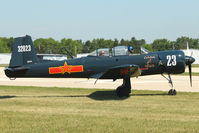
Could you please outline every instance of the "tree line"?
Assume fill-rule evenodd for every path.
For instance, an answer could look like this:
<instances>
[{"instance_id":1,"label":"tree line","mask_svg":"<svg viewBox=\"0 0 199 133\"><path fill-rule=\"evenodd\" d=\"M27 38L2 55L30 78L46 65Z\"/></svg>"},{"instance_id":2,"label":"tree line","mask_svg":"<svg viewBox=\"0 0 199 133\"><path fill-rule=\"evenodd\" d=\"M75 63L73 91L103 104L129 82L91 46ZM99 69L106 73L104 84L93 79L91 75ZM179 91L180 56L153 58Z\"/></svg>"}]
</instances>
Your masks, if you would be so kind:
<instances>
[{"instance_id":1,"label":"tree line","mask_svg":"<svg viewBox=\"0 0 199 133\"><path fill-rule=\"evenodd\" d=\"M68 39L64 38L59 41L56 40L52 38L41 38L34 40L34 45L37 52L37 53L48 54L67 54L67 50L74 56L80 53L89 53L97 49L102 48L112 48L116 46L124 45L128 46L131 45L134 47L135 53L139 53L140 51L140 46L144 47L150 51L159 51L177 49L186 49L186 45L187 41L189 44L189 48L199 49L199 39L190 38L188 37L180 37L175 40L177 41L170 41L167 39L158 39L154 40L151 44L147 44L145 40L141 39L139 40L134 37L132 37L132 38L128 40L122 39L121 40L115 39L114 40L108 39L98 38L100 39L93 39L92 41L88 40L85 43L81 40L76 40ZM14 38L10 37L11 38L1 37L0 38L0 53L10 53L13 45L14 43Z\"/></svg>"}]
</instances>

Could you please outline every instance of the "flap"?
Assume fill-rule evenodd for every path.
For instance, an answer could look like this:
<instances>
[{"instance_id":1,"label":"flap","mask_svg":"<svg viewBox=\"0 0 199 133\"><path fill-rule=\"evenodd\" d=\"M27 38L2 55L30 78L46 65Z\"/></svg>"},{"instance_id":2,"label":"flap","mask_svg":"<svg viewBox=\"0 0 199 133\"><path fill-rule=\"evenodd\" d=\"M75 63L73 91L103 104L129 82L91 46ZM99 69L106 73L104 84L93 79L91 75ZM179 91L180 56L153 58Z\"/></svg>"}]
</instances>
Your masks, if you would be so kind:
<instances>
[{"instance_id":1,"label":"flap","mask_svg":"<svg viewBox=\"0 0 199 133\"><path fill-rule=\"evenodd\" d=\"M124 65L116 66L112 68L107 72L111 72L109 73L114 72L119 72L121 76L123 73L123 75L128 74L130 74L130 77L137 77L141 75L140 69L138 65L132 64L126 64Z\"/></svg>"},{"instance_id":2,"label":"flap","mask_svg":"<svg viewBox=\"0 0 199 133\"><path fill-rule=\"evenodd\" d=\"M124 64L126 65L115 66L104 72L101 72L93 75L89 78L104 79L117 79L121 78L125 75L129 74L131 78L132 77L136 77L140 76L141 72L140 74L140 69L138 65L130 64Z\"/></svg>"},{"instance_id":3,"label":"flap","mask_svg":"<svg viewBox=\"0 0 199 133\"><path fill-rule=\"evenodd\" d=\"M100 76L101 78L104 74L104 72L100 72L102 73L98 73L91 76L90 78L100 79Z\"/></svg>"}]
</instances>

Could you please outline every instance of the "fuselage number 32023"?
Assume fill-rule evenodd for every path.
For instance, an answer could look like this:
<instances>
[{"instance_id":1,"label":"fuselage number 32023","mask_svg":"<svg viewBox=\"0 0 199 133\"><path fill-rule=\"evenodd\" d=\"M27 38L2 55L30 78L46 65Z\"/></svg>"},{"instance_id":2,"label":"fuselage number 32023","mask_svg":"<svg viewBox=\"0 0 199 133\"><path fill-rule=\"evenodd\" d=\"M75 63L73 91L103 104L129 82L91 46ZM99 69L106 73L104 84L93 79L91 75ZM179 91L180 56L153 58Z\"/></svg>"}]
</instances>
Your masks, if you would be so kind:
<instances>
[{"instance_id":1,"label":"fuselage number 32023","mask_svg":"<svg viewBox=\"0 0 199 133\"><path fill-rule=\"evenodd\" d=\"M168 55L166 56L167 60L167 66L176 66L176 55Z\"/></svg>"}]
</instances>

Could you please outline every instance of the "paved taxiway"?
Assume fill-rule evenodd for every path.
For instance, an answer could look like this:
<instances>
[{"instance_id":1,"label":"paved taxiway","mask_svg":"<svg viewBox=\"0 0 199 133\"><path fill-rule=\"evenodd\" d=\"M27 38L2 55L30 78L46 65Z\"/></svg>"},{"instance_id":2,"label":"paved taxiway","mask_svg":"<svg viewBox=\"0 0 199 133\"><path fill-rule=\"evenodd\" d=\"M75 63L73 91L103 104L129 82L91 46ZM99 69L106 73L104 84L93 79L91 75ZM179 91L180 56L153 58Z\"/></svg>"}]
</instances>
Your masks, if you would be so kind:
<instances>
[{"instance_id":1,"label":"paved taxiway","mask_svg":"<svg viewBox=\"0 0 199 133\"><path fill-rule=\"evenodd\" d=\"M117 80L114 82L111 80L99 80L98 79L97 84L94 85L95 79L80 79L74 78L76 79L62 78L61 79L55 78L19 78L15 80L11 80L5 76L4 72L4 68L0 67L0 85L22 86L33 86L54 87L60 87L81 88L95 88L114 89L118 87L118 86L122 84L122 80ZM158 90L167 91L170 89L170 85L169 85L167 80L165 79L160 75L155 75L151 76L144 76L136 78L131 78L132 89L141 90ZM193 87L190 87L189 78L189 76L172 76L175 88L178 91L195 92L199 92L199 76L193 76ZM193 68L193 72L199 72L199 68Z\"/></svg>"}]
</instances>

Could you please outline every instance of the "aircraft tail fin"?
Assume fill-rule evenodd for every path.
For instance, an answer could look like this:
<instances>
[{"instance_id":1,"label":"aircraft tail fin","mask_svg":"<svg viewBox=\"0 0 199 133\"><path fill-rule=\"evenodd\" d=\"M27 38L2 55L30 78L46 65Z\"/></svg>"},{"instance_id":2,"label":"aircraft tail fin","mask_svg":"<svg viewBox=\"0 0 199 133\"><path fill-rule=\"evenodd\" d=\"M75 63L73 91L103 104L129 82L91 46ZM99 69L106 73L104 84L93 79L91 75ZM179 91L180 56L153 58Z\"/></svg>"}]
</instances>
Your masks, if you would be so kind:
<instances>
[{"instance_id":1,"label":"aircraft tail fin","mask_svg":"<svg viewBox=\"0 0 199 133\"><path fill-rule=\"evenodd\" d=\"M12 54L9 66L11 68L13 68L21 66L28 64L33 64L37 62L38 62L38 60L35 49L33 45L33 44L32 40L30 36L26 35L27 36L15 38L14 40L14 44L12 50Z\"/></svg>"}]
</instances>

